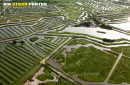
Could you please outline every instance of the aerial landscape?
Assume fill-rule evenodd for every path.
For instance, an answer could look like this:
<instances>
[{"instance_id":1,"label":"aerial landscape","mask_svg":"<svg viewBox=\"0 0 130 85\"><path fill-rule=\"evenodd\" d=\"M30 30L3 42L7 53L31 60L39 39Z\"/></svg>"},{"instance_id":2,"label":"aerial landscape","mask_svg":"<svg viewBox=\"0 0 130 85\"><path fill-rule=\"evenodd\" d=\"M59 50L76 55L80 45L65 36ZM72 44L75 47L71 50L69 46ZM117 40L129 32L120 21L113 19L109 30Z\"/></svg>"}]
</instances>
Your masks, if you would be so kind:
<instances>
[{"instance_id":1,"label":"aerial landscape","mask_svg":"<svg viewBox=\"0 0 130 85\"><path fill-rule=\"evenodd\" d=\"M130 0L0 0L0 85L130 85Z\"/></svg>"}]
</instances>

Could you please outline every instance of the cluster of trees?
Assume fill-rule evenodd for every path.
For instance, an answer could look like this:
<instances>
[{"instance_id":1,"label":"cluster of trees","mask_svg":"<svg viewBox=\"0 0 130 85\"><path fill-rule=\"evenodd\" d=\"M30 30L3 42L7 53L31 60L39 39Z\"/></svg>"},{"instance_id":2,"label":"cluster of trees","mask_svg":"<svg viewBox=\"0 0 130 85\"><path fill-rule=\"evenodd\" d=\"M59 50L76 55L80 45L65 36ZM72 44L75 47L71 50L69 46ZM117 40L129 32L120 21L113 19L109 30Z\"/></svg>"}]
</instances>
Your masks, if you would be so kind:
<instances>
[{"instance_id":1,"label":"cluster of trees","mask_svg":"<svg viewBox=\"0 0 130 85\"><path fill-rule=\"evenodd\" d=\"M77 27L82 27L80 26L86 27L90 27L91 22L83 22L74 26Z\"/></svg>"},{"instance_id":2,"label":"cluster of trees","mask_svg":"<svg viewBox=\"0 0 130 85\"><path fill-rule=\"evenodd\" d=\"M89 15L89 19L93 20L96 25L98 26L98 25L102 23L98 20L97 20L95 15L93 14L89 14L88 17Z\"/></svg>"},{"instance_id":3,"label":"cluster of trees","mask_svg":"<svg viewBox=\"0 0 130 85\"><path fill-rule=\"evenodd\" d=\"M109 39L103 38L103 41L106 42L115 42L115 39Z\"/></svg>"},{"instance_id":4,"label":"cluster of trees","mask_svg":"<svg viewBox=\"0 0 130 85\"><path fill-rule=\"evenodd\" d=\"M26 44L24 43L26 42L22 41L13 40L13 44L15 44L20 43L21 45Z\"/></svg>"},{"instance_id":5,"label":"cluster of trees","mask_svg":"<svg viewBox=\"0 0 130 85\"><path fill-rule=\"evenodd\" d=\"M100 28L109 29L107 30L112 30L112 27L108 25L102 24L101 23Z\"/></svg>"}]
</instances>

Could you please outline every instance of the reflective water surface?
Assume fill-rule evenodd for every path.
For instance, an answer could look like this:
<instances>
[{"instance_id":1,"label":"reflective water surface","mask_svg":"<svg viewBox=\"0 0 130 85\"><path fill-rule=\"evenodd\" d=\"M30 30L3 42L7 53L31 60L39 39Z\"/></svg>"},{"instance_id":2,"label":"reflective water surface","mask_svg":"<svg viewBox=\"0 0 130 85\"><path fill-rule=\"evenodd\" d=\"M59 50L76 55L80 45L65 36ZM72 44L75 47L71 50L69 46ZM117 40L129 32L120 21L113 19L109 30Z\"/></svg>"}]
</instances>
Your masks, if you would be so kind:
<instances>
[{"instance_id":1,"label":"reflective water surface","mask_svg":"<svg viewBox=\"0 0 130 85\"><path fill-rule=\"evenodd\" d=\"M126 30L130 30L130 22L128 22L126 23L114 24L109 24L109 25L120 28L121 29Z\"/></svg>"},{"instance_id":2,"label":"reflective water surface","mask_svg":"<svg viewBox=\"0 0 130 85\"><path fill-rule=\"evenodd\" d=\"M86 28L88 27L68 27L61 31L62 32L67 32L78 33L87 34L101 38L115 39L124 38L128 39L129 40L130 40L130 36L116 31L112 30L102 29L99 27L94 28L92 27ZM107 34L96 32L98 31L104 32Z\"/></svg>"}]
</instances>

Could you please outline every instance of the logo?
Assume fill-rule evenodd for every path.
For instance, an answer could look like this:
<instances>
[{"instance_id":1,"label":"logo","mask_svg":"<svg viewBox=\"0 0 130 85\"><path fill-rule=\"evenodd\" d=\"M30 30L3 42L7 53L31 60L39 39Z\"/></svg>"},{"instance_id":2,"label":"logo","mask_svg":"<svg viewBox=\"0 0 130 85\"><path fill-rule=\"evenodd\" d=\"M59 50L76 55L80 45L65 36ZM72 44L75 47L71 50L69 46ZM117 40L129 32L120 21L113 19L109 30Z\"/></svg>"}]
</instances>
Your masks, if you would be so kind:
<instances>
[{"instance_id":1,"label":"logo","mask_svg":"<svg viewBox=\"0 0 130 85\"><path fill-rule=\"evenodd\" d=\"M22 2L12 2L10 3L3 3L3 6L9 6L16 7L20 7L33 6L47 6L47 3L34 3Z\"/></svg>"}]
</instances>

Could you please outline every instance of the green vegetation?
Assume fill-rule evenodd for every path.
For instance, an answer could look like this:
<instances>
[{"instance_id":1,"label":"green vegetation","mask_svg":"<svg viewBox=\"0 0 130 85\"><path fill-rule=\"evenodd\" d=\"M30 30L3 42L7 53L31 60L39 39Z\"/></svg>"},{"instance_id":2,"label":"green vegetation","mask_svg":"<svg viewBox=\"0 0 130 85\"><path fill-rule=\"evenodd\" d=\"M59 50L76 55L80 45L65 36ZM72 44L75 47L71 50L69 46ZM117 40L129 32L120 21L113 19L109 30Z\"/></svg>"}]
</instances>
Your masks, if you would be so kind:
<instances>
[{"instance_id":1,"label":"green vegetation","mask_svg":"<svg viewBox=\"0 0 130 85\"><path fill-rule=\"evenodd\" d=\"M113 51L105 50L103 51L105 51L116 56L119 56L120 53L117 53Z\"/></svg>"},{"instance_id":2,"label":"green vegetation","mask_svg":"<svg viewBox=\"0 0 130 85\"><path fill-rule=\"evenodd\" d=\"M33 32L35 32L35 29L30 27L31 26L26 26L16 25L18 26L14 25L5 25L7 26L2 26L1 29L2 33L1 36L2 40L8 39L11 38L16 38L27 35Z\"/></svg>"},{"instance_id":3,"label":"green vegetation","mask_svg":"<svg viewBox=\"0 0 130 85\"><path fill-rule=\"evenodd\" d=\"M62 64L66 63L65 62L65 58L63 54L62 55L62 51L60 51L54 58L56 61L57 62L62 66Z\"/></svg>"},{"instance_id":4,"label":"green vegetation","mask_svg":"<svg viewBox=\"0 0 130 85\"><path fill-rule=\"evenodd\" d=\"M124 38L119 38L121 39L116 39L116 42L123 41L130 41L130 40L128 40Z\"/></svg>"},{"instance_id":5,"label":"green vegetation","mask_svg":"<svg viewBox=\"0 0 130 85\"><path fill-rule=\"evenodd\" d=\"M59 82L55 81L57 82L53 82L49 81L51 82L41 83L37 85L75 85L75 84L71 82L68 80L67 80L64 78L60 76L55 73L57 75L58 81ZM37 79L41 81L45 81L47 79L51 79L52 81L53 77L52 75L51 75L53 71L54 70L51 70L48 66L44 65L44 69L45 68L43 72L44 72L44 73L38 76Z\"/></svg>"},{"instance_id":6,"label":"green vegetation","mask_svg":"<svg viewBox=\"0 0 130 85\"><path fill-rule=\"evenodd\" d=\"M46 17L42 19L40 20L42 21L38 21L36 25L32 26L37 30L43 30L43 32L46 28L48 30L57 29L58 30L63 28L71 24L73 22L66 20L64 20L60 17L58 17L54 16L56 17L51 17L47 18L49 17L46 18Z\"/></svg>"},{"instance_id":7,"label":"green vegetation","mask_svg":"<svg viewBox=\"0 0 130 85\"><path fill-rule=\"evenodd\" d=\"M105 0L96 0L98 1L90 0L79 0L81 1L75 0L32 0L28 2L36 1L41 2L47 2L47 7L10 7L6 8L2 7L0 2L0 41L6 41L0 45L0 85L10 85L14 84L16 85L20 85L33 75L28 74L31 72L36 72L40 67L39 63L42 59L53 51L53 54L55 54L55 49L69 38L65 36L61 38L59 31L61 31L65 28L69 26L75 26L75 25L83 22L83 25L88 26L94 25L91 23L93 20L97 27L101 23L101 27L109 29L114 28L105 24L105 23L109 24L112 23L123 22L126 20L126 16L130 16L130 10L127 6L119 5L109 2L105 2ZM114 83L128 82L128 84L130 80L129 73L130 67L129 63L130 61L128 57L130 56L130 46L125 47L114 47L110 49L113 51L102 51L97 49L93 47L81 47L77 49L72 49L71 53L66 51L67 56L63 56L62 51L67 50L63 48L54 58L60 65L65 71L72 75L77 75L81 79L88 81L104 81L108 74L115 61L118 54L122 52L124 54L111 77L109 82ZM130 44L126 42L118 42L119 41L124 41L127 39L117 39L116 41L119 43L105 43L87 38L90 37L102 40L102 38L100 38L86 34L64 32L60 34L72 34L72 40L68 44L68 46L73 45L80 44L84 45L90 43L83 39L75 39L78 38L82 38L89 39L89 41L94 41L94 44L101 46L97 43L104 45L125 44ZM60 77L58 82L48 82L44 84L45 85L73 85L72 83L61 77ZM52 71L48 68L45 68L45 74L39 75L37 78L42 81L46 79L52 79L54 78L50 75ZM41 34L45 30L49 31L46 37ZM12 0L15 1L29 1L27 0ZM60 36L52 36L56 34ZM81 34L83 36L77 36ZM43 83L42 83L38 85L43 85ZM7 42L11 39L12 41ZM84 22L89 22L85 24ZM36 36L32 35L36 34Z\"/></svg>"},{"instance_id":8,"label":"green vegetation","mask_svg":"<svg viewBox=\"0 0 130 85\"><path fill-rule=\"evenodd\" d=\"M124 52L122 53L126 56L130 56L130 46L123 46L125 47L121 46L119 47L112 47L111 50L112 50L119 53Z\"/></svg>"},{"instance_id":9,"label":"green vegetation","mask_svg":"<svg viewBox=\"0 0 130 85\"><path fill-rule=\"evenodd\" d=\"M29 39L31 42L34 42L40 38L37 37L33 37Z\"/></svg>"},{"instance_id":10,"label":"green vegetation","mask_svg":"<svg viewBox=\"0 0 130 85\"><path fill-rule=\"evenodd\" d=\"M85 38L85 36L95 38L102 40L102 38L101 38L87 34L80 33L68 32L58 32L58 34L71 34L75 35L71 37L73 38L77 38L75 37L80 38ZM78 36L78 35L82 35L83 36ZM77 35L77 36L76 37L76 35Z\"/></svg>"},{"instance_id":11,"label":"green vegetation","mask_svg":"<svg viewBox=\"0 0 130 85\"><path fill-rule=\"evenodd\" d=\"M8 44L6 47L3 52L0 52L1 56L0 57L1 58L0 61L0 65L2 74L0 74L1 78L3 82L2 83L3 85L7 84L10 85L8 84L13 84L18 80L22 78L22 76L23 76L30 70L34 68L34 66L36 66L42 58L42 57L37 55L33 55L32 53L22 46L20 47L18 47L12 44ZM22 83L26 81L22 79L21 81ZM26 77L28 78L27 75ZM30 76L29 74L28 76Z\"/></svg>"},{"instance_id":12,"label":"green vegetation","mask_svg":"<svg viewBox=\"0 0 130 85\"><path fill-rule=\"evenodd\" d=\"M34 80L28 78L30 78L35 74L33 73L35 73L41 68L41 64L40 64L36 65L36 66L32 68L33 69L28 72L21 78L13 85L21 85L28 79L31 81L32 81Z\"/></svg>"},{"instance_id":13,"label":"green vegetation","mask_svg":"<svg viewBox=\"0 0 130 85\"><path fill-rule=\"evenodd\" d=\"M51 68L50 70L46 65L45 68L43 72L45 73L39 75L37 78L37 79L41 81L45 81L47 79L51 79L52 81L53 77L51 74L52 72Z\"/></svg>"},{"instance_id":14,"label":"green vegetation","mask_svg":"<svg viewBox=\"0 0 130 85\"><path fill-rule=\"evenodd\" d=\"M8 21L6 19L2 19L1 18L0 23L6 23Z\"/></svg>"},{"instance_id":15,"label":"green vegetation","mask_svg":"<svg viewBox=\"0 0 130 85\"><path fill-rule=\"evenodd\" d=\"M122 46L118 47L114 47L110 49L118 53L121 53L122 52L124 56L123 55L119 62L111 76L108 82L112 83L116 83L121 84L123 82L125 82L130 83L130 77L129 73L130 75L129 69L130 71L130 63L129 65L130 59L130 51L129 53L130 49L130 46L123 46L125 47Z\"/></svg>"},{"instance_id":16,"label":"green vegetation","mask_svg":"<svg viewBox=\"0 0 130 85\"><path fill-rule=\"evenodd\" d=\"M18 43L14 44L10 42L11 43L6 43L5 47L4 48L6 48L1 50L3 51L0 51L1 56L0 57L0 65L1 75L0 73L1 80L3 85L15 84L16 85L22 84L24 82L33 75L27 74L27 73L34 68L34 69L36 73L37 66L35 69L34 67L38 64L39 64L39 63L42 59L44 57L53 51L61 42L61 41L63 42L67 39L60 37L62 38L58 38L58 40L57 40L55 44L55 42L51 42L47 39L42 39L42 37L40 37L40 40L42 41L32 42L30 40L26 39L15 40L15 42L19 42L23 41L24 43L19 46L15 45ZM3 46L1 43L2 49L3 47ZM34 36L33 38L35 38Z\"/></svg>"},{"instance_id":17,"label":"green vegetation","mask_svg":"<svg viewBox=\"0 0 130 85\"><path fill-rule=\"evenodd\" d=\"M81 79L88 81L104 81L108 74L116 59L116 57L110 54L107 54L107 53L97 49L93 47L81 47L77 49L72 49L72 51L71 52L67 52L66 61L65 63L63 60L63 56L59 57L59 55L62 55L61 52L57 54L54 58L55 60L59 62L63 69L70 74L75 75L76 75ZM61 61L62 60L62 63Z\"/></svg>"},{"instance_id":18,"label":"green vegetation","mask_svg":"<svg viewBox=\"0 0 130 85\"><path fill-rule=\"evenodd\" d=\"M58 82L49 82L38 84L39 85L76 85L67 80L61 77L58 79Z\"/></svg>"},{"instance_id":19,"label":"green vegetation","mask_svg":"<svg viewBox=\"0 0 130 85\"><path fill-rule=\"evenodd\" d=\"M88 41L84 39L73 39L66 45L70 45L68 46L73 45L80 44L84 45L88 44Z\"/></svg>"},{"instance_id":20,"label":"green vegetation","mask_svg":"<svg viewBox=\"0 0 130 85\"><path fill-rule=\"evenodd\" d=\"M44 36L44 38L50 41L51 41L55 38L54 37Z\"/></svg>"},{"instance_id":21,"label":"green vegetation","mask_svg":"<svg viewBox=\"0 0 130 85\"><path fill-rule=\"evenodd\" d=\"M110 78L108 82L113 83L121 84L122 82L126 82L130 84L130 58L124 57L122 57L115 69Z\"/></svg>"}]
</instances>

